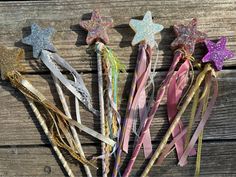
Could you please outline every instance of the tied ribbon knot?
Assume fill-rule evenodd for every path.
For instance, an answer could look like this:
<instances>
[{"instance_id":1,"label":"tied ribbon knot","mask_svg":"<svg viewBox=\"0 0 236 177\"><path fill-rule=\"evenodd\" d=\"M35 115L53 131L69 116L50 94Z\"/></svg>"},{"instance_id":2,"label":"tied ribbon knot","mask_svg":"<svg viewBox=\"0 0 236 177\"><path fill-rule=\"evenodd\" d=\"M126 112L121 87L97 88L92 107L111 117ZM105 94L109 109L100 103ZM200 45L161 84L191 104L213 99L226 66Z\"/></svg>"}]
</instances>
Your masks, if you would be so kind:
<instances>
[{"instance_id":1,"label":"tied ribbon knot","mask_svg":"<svg viewBox=\"0 0 236 177\"><path fill-rule=\"evenodd\" d=\"M175 54L179 52L182 54L182 60L188 60L192 62L196 61L195 60L195 59L192 55L192 54L188 52L183 48L178 48L180 49L175 50L174 54L175 52Z\"/></svg>"}]
</instances>

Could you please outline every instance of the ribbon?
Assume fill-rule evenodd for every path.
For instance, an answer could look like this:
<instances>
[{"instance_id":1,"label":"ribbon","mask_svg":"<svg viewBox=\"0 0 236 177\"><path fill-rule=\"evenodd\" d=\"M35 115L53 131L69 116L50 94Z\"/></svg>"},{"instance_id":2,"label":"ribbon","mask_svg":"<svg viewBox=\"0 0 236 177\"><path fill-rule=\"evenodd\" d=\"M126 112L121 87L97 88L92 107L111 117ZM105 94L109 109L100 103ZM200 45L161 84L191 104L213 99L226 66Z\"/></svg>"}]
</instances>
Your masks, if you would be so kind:
<instances>
[{"instance_id":1,"label":"ribbon","mask_svg":"<svg viewBox=\"0 0 236 177\"><path fill-rule=\"evenodd\" d=\"M204 115L205 111L206 111L208 103L210 93L211 81L212 78L211 73L207 73L205 80L205 84L203 93L200 99L203 103L202 111L202 115ZM197 177L200 175L201 159L202 144L203 138L203 129L202 131L199 135L198 140L197 157L196 159L195 174L194 176Z\"/></svg>"},{"instance_id":2,"label":"ribbon","mask_svg":"<svg viewBox=\"0 0 236 177\"><path fill-rule=\"evenodd\" d=\"M106 84L107 96L106 103L107 107L105 119L105 124L106 136L110 137L112 140L117 139L117 142L119 142L119 136L121 128L121 117L118 111L117 104L118 77L120 71L125 72L125 67L120 61L113 51L108 47L104 45L101 51L103 65L105 76L104 76ZM109 157L113 154L117 148L117 143L113 148L113 150L111 146L106 145L106 149L105 154L95 158L100 158L105 160L106 166L105 173L108 174L110 169L109 168L110 161Z\"/></svg>"},{"instance_id":3,"label":"ribbon","mask_svg":"<svg viewBox=\"0 0 236 177\"><path fill-rule=\"evenodd\" d=\"M202 101L200 103L197 112L197 114L196 111L198 105L199 89L198 89L195 94L194 97L194 101L193 103L190 121L186 130L186 128L180 132L177 136L173 137L173 139L170 143L166 145L157 161L157 166L161 166L161 165L165 158L169 155L172 150L172 149L176 142L177 142L185 136L186 136L185 141L185 149L189 142L190 136L191 136L192 126L195 119L199 119L201 114L201 111L203 106ZM196 114L195 116L195 112ZM188 137L189 135L189 139Z\"/></svg>"},{"instance_id":4,"label":"ribbon","mask_svg":"<svg viewBox=\"0 0 236 177\"><path fill-rule=\"evenodd\" d=\"M213 70L210 64L206 64L203 70L199 74L196 79L196 81L189 91L185 101L182 105L181 108L176 115L175 119L172 122L172 123L168 129L162 140L156 150L153 154L151 158L141 175L143 177L148 175L148 174L155 162L157 160L168 141L169 137L171 136L172 132L175 128L181 118L187 107L191 101L196 92L203 81L206 73ZM190 150L191 151L192 147Z\"/></svg>"},{"instance_id":5,"label":"ribbon","mask_svg":"<svg viewBox=\"0 0 236 177\"><path fill-rule=\"evenodd\" d=\"M99 112L93 108L91 101L91 97L81 77L74 68L71 67L65 60L55 53L52 53L48 51L44 50L42 50L40 57L40 58L42 61L53 74L56 78L60 80L63 85L69 90L84 104L87 109L95 115L96 115L97 117ZM57 64L66 69L75 77L76 77L76 82L68 79L62 74L60 70L56 64Z\"/></svg>"},{"instance_id":6,"label":"ribbon","mask_svg":"<svg viewBox=\"0 0 236 177\"><path fill-rule=\"evenodd\" d=\"M174 137L170 143L166 145L162 152L160 157L158 158L157 163L156 161L157 166L161 166L161 165L164 160L170 153L171 151L172 153L172 149L178 141L180 141L187 132L187 130L185 127L178 135Z\"/></svg>"},{"instance_id":7,"label":"ribbon","mask_svg":"<svg viewBox=\"0 0 236 177\"><path fill-rule=\"evenodd\" d=\"M170 82L168 89L167 96L167 109L169 122L171 123L176 115L178 111L177 106L182 95L182 93L184 89L186 86L188 79L188 75L189 69L191 64L189 59L186 59L184 63L181 65L179 69L174 75ZM180 159L183 153L184 149L184 142L185 136L184 136L175 143L176 152L177 152L178 159ZM183 125L182 121L179 121L179 122L175 129L173 130L172 135L174 137L176 137L183 129ZM196 153L197 152L193 149L190 154L191 155L195 155Z\"/></svg>"},{"instance_id":8,"label":"ribbon","mask_svg":"<svg viewBox=\"0 0 236 177\"><path fill-rule=\"evenodd\" d=\"M180 166L184 166L187 162L187 158L190 153L191 150L194 146L200 134L204 128L204 127L206 123L209 118L211 112L215 103L218 93L218 82L215 78L213 88L214 90L213 95L206 109L205 113L204 113L200 122L197 127L197 128L194 133L190 141L181 158L178 163Z\"/></svg>"},{"instance_id":9,"label":"ribbon","mask_svg":"<svg viewBox=\"0 0 236 177\"><path fill-rule=\"evenodd\" d=\"M106 46L104 46L102 52L102 56L104 65L105 73L105 79L107 83L107 90L108 94L107 101L107 106L111 110L107 111L108 120L107 118L110 133L110 137L114 139L114 138L119 137L116 135L119 135L121 127L120 125L121 121L121 118L117 108L117 98L118 76L120 71L125 72L125 67L119 60L112 50Z\"/></svg>"},{"instance_id":10,"label":"ribbon","mask_svg":"<svg viewBox=\"0 0 236 177\"><path fill-rule=\"evenodd\" d=\"M47 116L50 126L49 131L50 129L50 141L55 145L63 148L67 150L71 155L73 157L81 162L81 163L94 166L95 167L92 163L88 161L83 157L77 154L77 150L75 144L75 142L72 136L68 130L68 124L64 120L68 118L61 112L52 104L34 87L26 80L23 78L21 74L16 71L8 75L8 77L12 85L18 89L25 95L27 99L32 101L33 102L38 103L43 107L45 111L42 115ZM49 135L49 133L46 134Z\"/></svg>"},{"instance_id":11,"label":"ribbon","mask_svg":"<svg viewBox=\"0 0 236 177\"><path fill-rule=\"evenodd\" d=\"M194 96L194 100L192 108L191 116L188 127L187 131L187 135L185 143L185 147L187 147L189 142L189 141L191 134L192 127L194 120L199 119L201 115L202 112L202 115L205 111L207 104L205 103L209 96L209 91L211 80L210 73L207 73L205 77L205 88L201 97L200 100L198 99L199 95L199 88L196 92ZM167 156L170 153L171 149L175 143L181 142L181 139L183 139L186 133L186 129L183 130L185 131L184 133L180 133L174 138L170 144L166 145L157 162L158 166L160 166L163 161ZM196 165L196 174L198 174L200 167L200 157L198 157L202 154L199 151L201 151L201 141L198 145L198 154ZM190 151L189 156L193 155L193 149L195 152L194 148ZM183 166L186 165L187 161L183 165ZM199 102L199 106L198 107L198 102ZM182 157L181 155L180 159ZM200 139L200 134L199 137ZM196 111L197 108L197 112ZM196 116L195 114L196 112Z\"/></svg>"},{"instance_id":12,"label":"ribbon","mask_svg":"<svg viewBox=\"0 0 236 177\"><path fill-rule=\"evenodd\" d=\"M117 105L118 97L117 99L118 81L119 71L125 72L125 67L120 61L113 51L108 47L102 43L101 42L97 42L95 46L95 50L99 58L99 59L103 65L104 73L104 79L106 83L106 89L107 93L106 106L107 104L106 116L104 113L104 121L105 127L104 132L106 136L111 138L112 139L116 139L116 141L119 142L119 136L121 128L121 117L118 111ZM102 155L95 157L92 158L95 159L102 159L103 165L103 174L108 174L109 172L110 159L109 159L115 152L118 146L117 142L113 147L105 145L102 149ZM100 106L101 104L102 99L104 102L103 97L100 101ZM103 81L102 74L101 76L101 77Z\"/></svg>"},{"instance_id":13,"label":"ribbon","mask_svg":"<svg viewBox=\"0 0 236 177\"><path fill-rule=\"evenodd\" d=\"M54 141L52 136L48 128L42 115L41 115L39 110L33 101L27 98L27 102L28 101L30 106L41 126L45 134L48 138L49 142L51 143L52 147L57 155L58 158L61 162L63 166L69 177L75 177L75 176L72 171L66 160L60 150L58 146Z\"/></svg>"},{"instance_id":14,"label":"ribbon","mask_svg":"<svg viewBox=\"0 0 236 177\"><path fill-rule=\"evenodd\" d=\"M149 46L141 44L140 44L139 48L138 61L137 67L136 67L133 81L130 94L129 101L127 108L126 121L124 129L124 134L123 149L127 154L131 130L132 128L133 122L138 111L140 119L140 124L143 125L145 120L143 117L145 115L146 107L146 97L145 86L150 75L151 67L151 62L152 50ZM148 129L148 131L144 139L145 143L143 144L145 157L148 157L152 152L152 148L150 131Z\"/></svg>"},{"instance_id":15,"label":"ribbon","mask_svg":"<svg viewBox=\"0 0 236 177\"><path fill-rule=\"evenodd\" d=\"M58 93L58 95L60 99L62 106L66 116L71 119L72 119L72 116L69 110L64 93L59 80L52 74L51 74L54 81L55 86ZM85 154L82 147L78 134L75 128L76 127L70 126L71 131L75 141L77 150L78 150L79 154L83 157L85 157ZM74 96L75 100L75 106L76 118L77 122L81 123L80 115L79 104L79 100L75 97ZM86 173L88 177L92 177L91 171L88 165L85 164L83 165ZM76 78L73 74L74 80L76 82L77 82Z\"/></svg>"},{"instance_id":16,"label":"ribbon","mask_svg":"<svg viewBox=\"0 0 236 177\"><path fill-rule=\"evenodd\" d=\"M72 119L67 118L61 111L43 96L31 83L24 79L20 73L16 72L13 72L9 77L10 80L13 86L17 88L28 98L40 104L49 111L50 111L49 114L51 115L55 115L52 117L58 118L56 119L61 121L58 123L60 123L64 122L65 124L64 125L60 124L61 125L67 127L68 125L69 124L74 126L88 134L112 146L116 145L114 144L116 143L112 140L89 128L84 125L81 124ZM66 133L65 137L70 135ZM57 130L57 132L61 132L59 131ZM60 131L64 131L64 128L63 130ZM56 129L58 128L57 126ZM60 138L60 133L59 136ZM69 139L68 142L70 141Z\"/></svg>"},{"instance_id":17,"label":"ribbon","mask_svg":"<svg viewBox=\"0 0 236 177\"><path fill-rule=\"evenodd\" d=\"M148 115L148 113L152 105L153 101L155 97L155 83L154 78L155 78L157 74L156 70L159 53L158 45L155 41L156 54L155 63L154 61L154 66L152 67L152 71L150 74L149 80L146 87L146 90L150 90L148 91L152 93L150 93L149 100L147 100L147 105L146 104L142 106L146 109L142 110L143 109L139 109L144 112L140 113L140 115L143 115L140 118L140 124L137 133L136 133L137 135L135 139L134 147L136 146L137 140L139 137L144 126L146 122L146 119ZM149 139L145 138L143 144L144 144L147 146L144 148L149 149L150 149L149 153L148 151L144 151L145 158L149 158L152 152L152 145L150 140L150 143L146 141ZM142 94L140 99L146 100L146 95ZM150 134L150 132L146 133L149 134ZM150 139L151 140L151 136Z\"/></svg>"},{"instance_id":18,"label":"ribbon","mask_svg":"<svg viewBox=\"0 0 236 177\"><path fill-rule=\"evenodd\" d=\"M183 55L182 52L178 51L175 54L173 61L165 79L158 90L156 97L156 99L149 113L147 119L146 117L146 122L140 136L134 149L130 160L127 166L123 175L124 177L129 175L131 172L132 168L140 150L143 143L144 138L148 132L149 129L151 125L151 123L158 108L159 108L160 102L161 102L163 98L170 81L172 77L176 67Z\"/></svg>"},{"instance_id":19,"label":"ribbon","mask_svg":"<svg viewBox=\"0 0 236 177\"><path fill-rule=\"evenodd\" d=\"M138 74L139 67L141 67L140 65L142 61L141 59L145 57L146 61L142 67L146 67L147 68L147 66L151 65L151 62L147 63L148 60L149 62L152 54L152 51L150 47L140 44L139 47L139 51L137 59L137 62L131 87L130 93L127 106L126 113L126 117L124 121L122 130L119 136L119 142L117 148L116 158L113 170L113 172L112 176L116 177L118 172L119 172L120 166L122 149L123 150L127 153L128 151L128 145L133 121L133 117L130 116L131 111L132 111L133 116L135 116L134 114L138 111L134 110L130 110L132 109L133 103L134 98L138 98L137 86ZM141 82L141 77L139 82L143 85L139 85L139 88L143 88L139 89L139 94L143 89L145 87L146 81L145 81L148 73L146 72L146 75L145 73L141 74L143 78L143 82ZM145 70L148 71L147 69ZM136 103L137 105L137 100ZM151 135L146 135L149 136Z\"/></svg>"}]
</instances>

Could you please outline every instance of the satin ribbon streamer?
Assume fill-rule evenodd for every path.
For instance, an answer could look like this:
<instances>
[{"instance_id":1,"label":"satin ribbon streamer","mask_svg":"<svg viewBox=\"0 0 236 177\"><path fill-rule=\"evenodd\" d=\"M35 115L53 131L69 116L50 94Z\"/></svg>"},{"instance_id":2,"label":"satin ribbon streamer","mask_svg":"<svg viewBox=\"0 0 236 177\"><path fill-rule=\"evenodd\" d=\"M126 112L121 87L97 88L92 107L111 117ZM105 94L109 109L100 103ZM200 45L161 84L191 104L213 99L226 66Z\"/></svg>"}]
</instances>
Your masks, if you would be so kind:
<instances>
[{"instance_id":1,"label":"satin ribbon streamer","mask_svg":"<svg viewBox=\"0 0 236 177\"><path fill-rule=\"evenodd\" d=\"M179 51L176 51L173 61L165 79L162 83L157 93L155 102L154 103L149 113L147 119L146 117L146 122L140 136L134 149L130 160L127 166L123 175L125 177L129 176L131 172L132 168L142 146L144 138L150 127L155 114L159 107L160 103L162 100L166 91L170 81L172 77L176 67L183 55L183 53Z\"/></svg>"},{"instance_id":2,"label":"satin ribbon streamer","mask_svg":"<svg viewBox=\"0 0 236 177\"><path fill-rule=\"evenodd\" d=\"M145 89L146 82L148 78L147 77L148 72L150 72L151 63L150 61L152 53L151 48L145 45L140 44L139 49L139 51L137 59L137 63L132 83L128 102L126 112L126 118L124 121L122 130L120 134L119 143L117 148L116 159L114 167L112 176L116 176L119 171L120 167L120 163L121 159L122 149L126 152L128 152L128 146L131 130L132 129L133 117L137 111L135 108L138 109L138 104L137 104L141 91L142 93L144 88ZM147 142L146 144L151 148L151 143L150 132L148 132L146 136L147 137L147 141L149 141L149 146ZM149 147L149 152L145 155L147 155L152 151ZM140 66L142 69L142 73L140 70L139 72ZM139 84L141 85L137 86L137 82L141 83ZM134 105L134 99L136 100ZM141 76L140 78L137 76ZM144 105L143 102L142 105ZM133 110L132 108L133 105Z\"/></svg>"},{"instance_id":3,"label":"satin ribbon streamer","mask_svg":"<svg viewBox=\"0 0 236 177\"><path fill-rule=\"evenodd\" d=\"M191 150L194 146L200 134L204 128L205 125L209 117L214 105L215 104L218 93L218 82L215 78L214 82L213 91L214 89L213 95L206 109L205 113L204 113L200 122L197 127L197 128L194 133L190 141L181 158L178 163L180 166L184 166L187 162L187 158L190 153ZM198 119L197 117L194 119Z\"/></svg>"},{"instance_id":4,"label":"satin ribbon streamer","mask_svg":"<svg viewBox=\"0 0 236 177\"><path fill-rule=\"evenodd\" d=\"M126 122L124 130L125 132L124 134L123 149L126 153L128 152L128 148L130 136L131 131L133 122L135 118L135 114L136 116L138 111L140 119L140 125L145 125L145 115L146 107L146 100L147 96L146 95L145 86L150 75L151 67L151 63L152 49L146 45L140 44L139 49L138 59L138 64L135 71L134 80L132 86L128 105L127 107ZM152 152L152 148L150 131L148 130L144 138L144 144L143 142L145 158L146 157L148 157Z\"/></svg>"},{"instance_id":5,"label":"satin ribbon streamer","mask_svg":"<svg viewBox=\"0 0 236 177\"><path fill-rule=\"evenodd\" d=\"M168 88L167 97L167 109L169 122L171 123L176 115L178 111L177 107L181 97L183 91L186 86L188 79L188 75L191 64L189 59L186 59L184 63L180 66L179 70L176 72L171 80ZM183 153L184 149L185 140L185 136L184 136L175 143L175 147L177 152L178 159L180 159ZM173 130L172 134L173 138L180 134L183 129L183 125L182 121L179 121L178 126ZM197 153L196 152L193 148L190 155L194 155Z\"/></svg>"}]
</instances>

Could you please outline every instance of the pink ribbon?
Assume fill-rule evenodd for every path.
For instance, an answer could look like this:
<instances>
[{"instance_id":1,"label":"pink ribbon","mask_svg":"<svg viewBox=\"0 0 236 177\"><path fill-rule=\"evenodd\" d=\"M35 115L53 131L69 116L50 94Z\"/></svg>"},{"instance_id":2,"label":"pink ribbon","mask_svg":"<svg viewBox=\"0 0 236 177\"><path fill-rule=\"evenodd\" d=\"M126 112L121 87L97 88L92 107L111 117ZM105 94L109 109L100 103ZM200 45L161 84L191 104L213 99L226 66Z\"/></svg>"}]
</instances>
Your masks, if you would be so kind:
<instances>
[{"instance_id":1,"label":"pink ribbon","mask_svg":"<svg viewBox=\"0 0 236 177\"><path fill-rule=\"evenodd\" d=\"M171 151L171 150L176 143L184 137L187 132L187 130L185 127L178 135L174 137L172 141L168 144L166 145L162 153L161 154L161 155L158 159L156 163L158 165L156 166L161 166L162 163L167 156Z\"/></svg>"},{"instance_id":2,"label":"pink ribbon","mask_svg":"<svg viewBox=\"0 0 236 177\"><path fill-rule=\"evenodd\" d=\"M199 135L202 131L203 130L206 123L209 118L211 112L216 101L216 100L218 93L218 84L217 80L214 80L214 92L210 102L209 103L207 108L203 116L194 133L190 141L181 158L180 159L178 164L181 166L183 166L187 164L187 158L189 155L197 140L199 136Z\"/></svg>"},{"instance_id":3,"label":"pink ribbon","mask_svg":"<svg viewBox=\"0 0 236 177\"><path fill-rule=\"evenodd\" d=\"M167 109L169 122L171 123L175 117L178 111L177 106L179 102L182 95L182 93L187 84L188 78L188 74L190 66L190 62L189 60L185 60L185 62L181 65L179 69L174 75L171 80L168 88L167 97ZM185 135L177 141L175 143L175 147L177 152L178 160L180 159L184 151L185 137ZM180 134L183 129L183 125L182 121L180 121L172 133L173 138L174 138L179 134ZM195 149L192 149L190 155L195 155L196 153Z\"/></svg>"},{"instance_id":4,"label":"pink ribbon","mask_svg":"<svg viewBox=\"0 0 236 177\"><path fill-rule=\"evenodd\" d=\"M161 166L161 164L162 164L164 160L168 155L171 151L173 147L174 145L175 147L175 143L182 139L186 134L187 133L187 129L185 127L177 136L173 137L173 139L170 143L166 145L163 151L158 159L156 163L158 165L156 166ZM196 114L194 119L196 120L200 120L200 118L203 106L203 101L200 101ZM194 155L196 154L196 151L193 147L193 151L195 151L195 153L191 154L192 153L192 151L189 156ZM184 165L186 165L185 163Z\"/></svg>"},{"instance_id":5,"label":"pink ribbon","mask_svg":"<svg viewBox=\"0 0 236 177\"><path fill-rule=\"evenodd\" d=\"M148 132L149 129L151 125L151 123L157 110L158 110L160 103L162 100L166 91L168 85L172 77L176 67L182 57L182 53L180 52L176 52L173 61L165 79L158 90L156 97L156 99L146 119L146 122L143 129L142 130L140 136L137 141L137 143L134 149L130 160L122 176L124 177L128 177L130 174L136 159L138 155L142 145L144 141L144 138Z\"/></svg>"},{"instance_id":6,"label":"pink ribbon","mask_svg":"<svg viewBox=\"0 0 236 177\"><path fill-rule=\"evenodd\" d=\"M148 111L147 108L146 103L147 95L146 97L145 87L140 94L140 97L138 102L139 108L140 125L141 127L142 125L141 129L142 129L146 122L145 115L146 117L146 111ZM143 145L144 150L144 154L145 158L148 158L152 153L152 146L150 130L149 128L148 131L144 138Z\"/></svg>"},{"instance_id":7,"label":"pink ribbon","mask_svg":"<svg viewBox=\"0 0 236 177\"><path fill-rule=\"evenodd\" d=\"M139 112L140 122L141 126L145 124L145 117L144 119L146 108L146 97L145 86L150 75L151 67L151 60L152 52L151 48L147 47L147 45L140 45L138 59L139 61L136 68L135 72L134 79L131 90L129 101L127 108L126 121L124 132L123 147L122 146L123 149L127 154L128 150L128 146L131 132L134 119L137 111ZM150 131L148 129L148 133L145 135L144 140L145 143L143 144L145 157L148 157L152 152L152 148Z\"/></svg>"}]
</instances>

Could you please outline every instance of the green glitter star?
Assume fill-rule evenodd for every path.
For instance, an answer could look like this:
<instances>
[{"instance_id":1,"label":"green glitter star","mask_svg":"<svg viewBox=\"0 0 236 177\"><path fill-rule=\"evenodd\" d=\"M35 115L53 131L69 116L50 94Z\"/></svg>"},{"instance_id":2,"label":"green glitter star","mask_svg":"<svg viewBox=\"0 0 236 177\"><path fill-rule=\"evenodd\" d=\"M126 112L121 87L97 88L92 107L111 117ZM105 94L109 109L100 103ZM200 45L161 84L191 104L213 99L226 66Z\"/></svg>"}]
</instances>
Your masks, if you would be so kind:
<instances>
[{"instance_id":1,"label":"green glitter star","mask_svg":"<svg viewBox=\"0 0 236 177\"><path fill-rule=\"evenodd\" d=\"M136 33L132 41L132 45L135 45L142 41L144 41L149 45L152 47L154 46L156 42L155 39L155 34L159 32L164 28L162 25L153 23L152 18L151 12L149 11L148 10L144 16L143 20L139 20L131 19L129 24L131 27Z\"/></svg>"}]
</instances>

